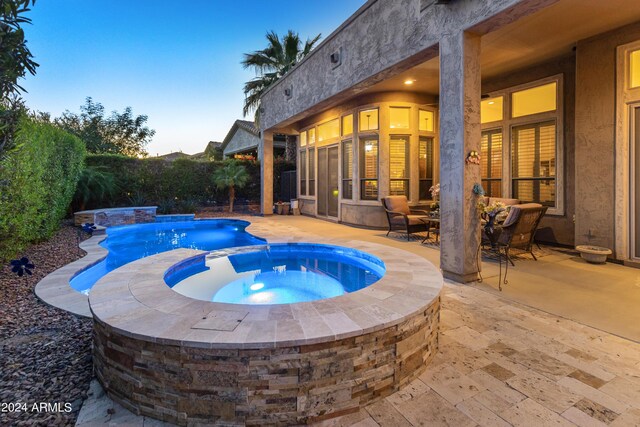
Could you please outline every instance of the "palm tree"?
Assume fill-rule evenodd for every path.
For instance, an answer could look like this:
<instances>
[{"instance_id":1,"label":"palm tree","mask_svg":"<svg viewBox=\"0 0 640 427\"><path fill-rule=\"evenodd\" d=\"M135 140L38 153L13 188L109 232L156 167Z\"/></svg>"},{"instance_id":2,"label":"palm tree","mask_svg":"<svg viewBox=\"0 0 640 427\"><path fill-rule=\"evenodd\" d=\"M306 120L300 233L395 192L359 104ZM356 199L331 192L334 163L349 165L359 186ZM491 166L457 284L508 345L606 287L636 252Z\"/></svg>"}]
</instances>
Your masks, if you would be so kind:
<instances>
[{"instance_id":1,"label":"palm tree","mask_svg":"<svg viewBox=\"0 0 640 427\"><path fill-rule=\"evenodd\" d=\"M229 189L229 212L232 213L233 211L235 196L235 188L243 188L249 181L250 177L245 167L235 160L230 160L225 162L225 165L215 170L213 177L214 183L218 189Z\"/></svg>"},{"instance_id":2,"label":"palm tree","mask_svg":"<svg viewBox=\"0 0 640 427\"><path fill-rule=\"evenodd\" d=\"M244 84L245 101L243 113L246 117L251 111L255 111L256 125L259 120L259 113L260 99L265 90L283 76L311 51L320 38L321 33L312 39L308 39L303 45L299 35L291 30L281 39L273 30L265 34L269 45L264 49L246 54L241 62L244 68L253 68L258 76Z\"/></svg>"}]
</instances>

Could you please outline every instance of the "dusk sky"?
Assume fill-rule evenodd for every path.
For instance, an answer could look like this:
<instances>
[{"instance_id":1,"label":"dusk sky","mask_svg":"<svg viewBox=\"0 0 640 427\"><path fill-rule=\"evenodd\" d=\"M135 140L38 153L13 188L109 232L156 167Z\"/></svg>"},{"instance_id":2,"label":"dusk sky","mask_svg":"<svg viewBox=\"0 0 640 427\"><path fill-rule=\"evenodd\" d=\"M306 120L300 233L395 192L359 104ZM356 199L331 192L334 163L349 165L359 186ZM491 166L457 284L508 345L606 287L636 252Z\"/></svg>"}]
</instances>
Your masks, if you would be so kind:
<instances>
[{"instance_id":1,"label":"dusk sky","mask_svg":"<svg viewBox=\"0 0 640 427\"><path fill-rule=\"evenodd\" d=\"M282 35L289 29L299 32L304 41L319 33L326 37L363 4L366 0L321 0L317 1L281 0L224 1L220 0L196 0L181 2L162 0L38 0L30 15L34 24L25 26L29 46L39 66L36 76L30 76L20 83L29 91L24 96L29 108L58 116L65 110L77 112L87 96L103 104L108 112L132 106L134 114L149 115L148 125L157 131L153 141L147 148L151 156L177 151L193 154L202 151L210 140L222 141L235 119L242 118L243 83L254 76L253 70L244 70L240 64L243 53L261 49L266 46L265 33L271 29Z\"/></svg>"}]
</instances>

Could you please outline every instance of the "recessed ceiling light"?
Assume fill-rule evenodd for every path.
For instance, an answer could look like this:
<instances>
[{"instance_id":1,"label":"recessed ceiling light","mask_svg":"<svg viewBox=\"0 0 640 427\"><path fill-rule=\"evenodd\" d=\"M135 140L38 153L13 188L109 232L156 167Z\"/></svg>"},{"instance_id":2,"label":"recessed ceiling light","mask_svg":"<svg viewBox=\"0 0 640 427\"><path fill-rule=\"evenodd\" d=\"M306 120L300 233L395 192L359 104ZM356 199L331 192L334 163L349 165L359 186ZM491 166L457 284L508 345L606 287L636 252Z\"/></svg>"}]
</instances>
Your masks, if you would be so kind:
<instances>
[{"instance_id":1,"label":"recessed ceiling light","mask_svg":"<svg viewBox=\"0 0 640 427\"><path fill-rule=\"evenodd\" d=\"M411 85L416 81L412 79L408 79L404 81L404 84L407 85Z\"/></svg>"}]
</instances>

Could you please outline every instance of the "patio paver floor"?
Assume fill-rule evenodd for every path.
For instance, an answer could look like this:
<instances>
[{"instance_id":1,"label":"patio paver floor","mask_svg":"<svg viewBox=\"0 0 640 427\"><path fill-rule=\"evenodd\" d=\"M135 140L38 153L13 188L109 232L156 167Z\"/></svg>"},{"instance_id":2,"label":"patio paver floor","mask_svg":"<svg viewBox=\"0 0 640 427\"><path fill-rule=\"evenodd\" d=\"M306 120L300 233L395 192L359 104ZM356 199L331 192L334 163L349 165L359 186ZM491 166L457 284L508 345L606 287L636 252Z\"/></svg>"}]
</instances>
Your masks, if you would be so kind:
<instances>
[{"instance_id":1,"label":"patio paver floor","mask_svg":"<svg viewBox=\"0 0 640 427\"><path fill-rule=\"evenodd\" d=\"M523 306L468 286L447 283L442 301L440 351L424 374L403 390L392 395L356 414L322 425L395 426L548 426L636 426L640 425L640 344L534 309Z\"/></svg>"}]
</instances>

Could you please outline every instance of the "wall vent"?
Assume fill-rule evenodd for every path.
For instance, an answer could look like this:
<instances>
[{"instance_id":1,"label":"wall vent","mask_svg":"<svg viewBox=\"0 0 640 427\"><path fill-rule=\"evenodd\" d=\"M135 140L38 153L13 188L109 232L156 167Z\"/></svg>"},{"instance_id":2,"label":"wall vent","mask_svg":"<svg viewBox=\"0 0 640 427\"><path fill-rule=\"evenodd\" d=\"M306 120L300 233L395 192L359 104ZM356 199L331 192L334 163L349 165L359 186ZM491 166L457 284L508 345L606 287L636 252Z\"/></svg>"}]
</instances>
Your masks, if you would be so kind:
<instances>
[{"instance_id":1,"label":"wall vent","mask_svg":"<svg viewBox=\"0 0 640 427\"><path fill-rule=\"evenodd\" d=\"M285 98L288 100L292 98L293 90L292 91L292 86L290 86L286 88L285 87L284 92Z\"/></svg>"},{"instance_id":2,"label":"wall vent","mask_svg":"<svg viewBox=\"0 0 640 427\"><path fill-rule=\"evenodd\" d=\"M329 55L330 62L333 69L341 65L343 57L343 50L341 46L340 48Z\"/></svg>"}]
</instances>

